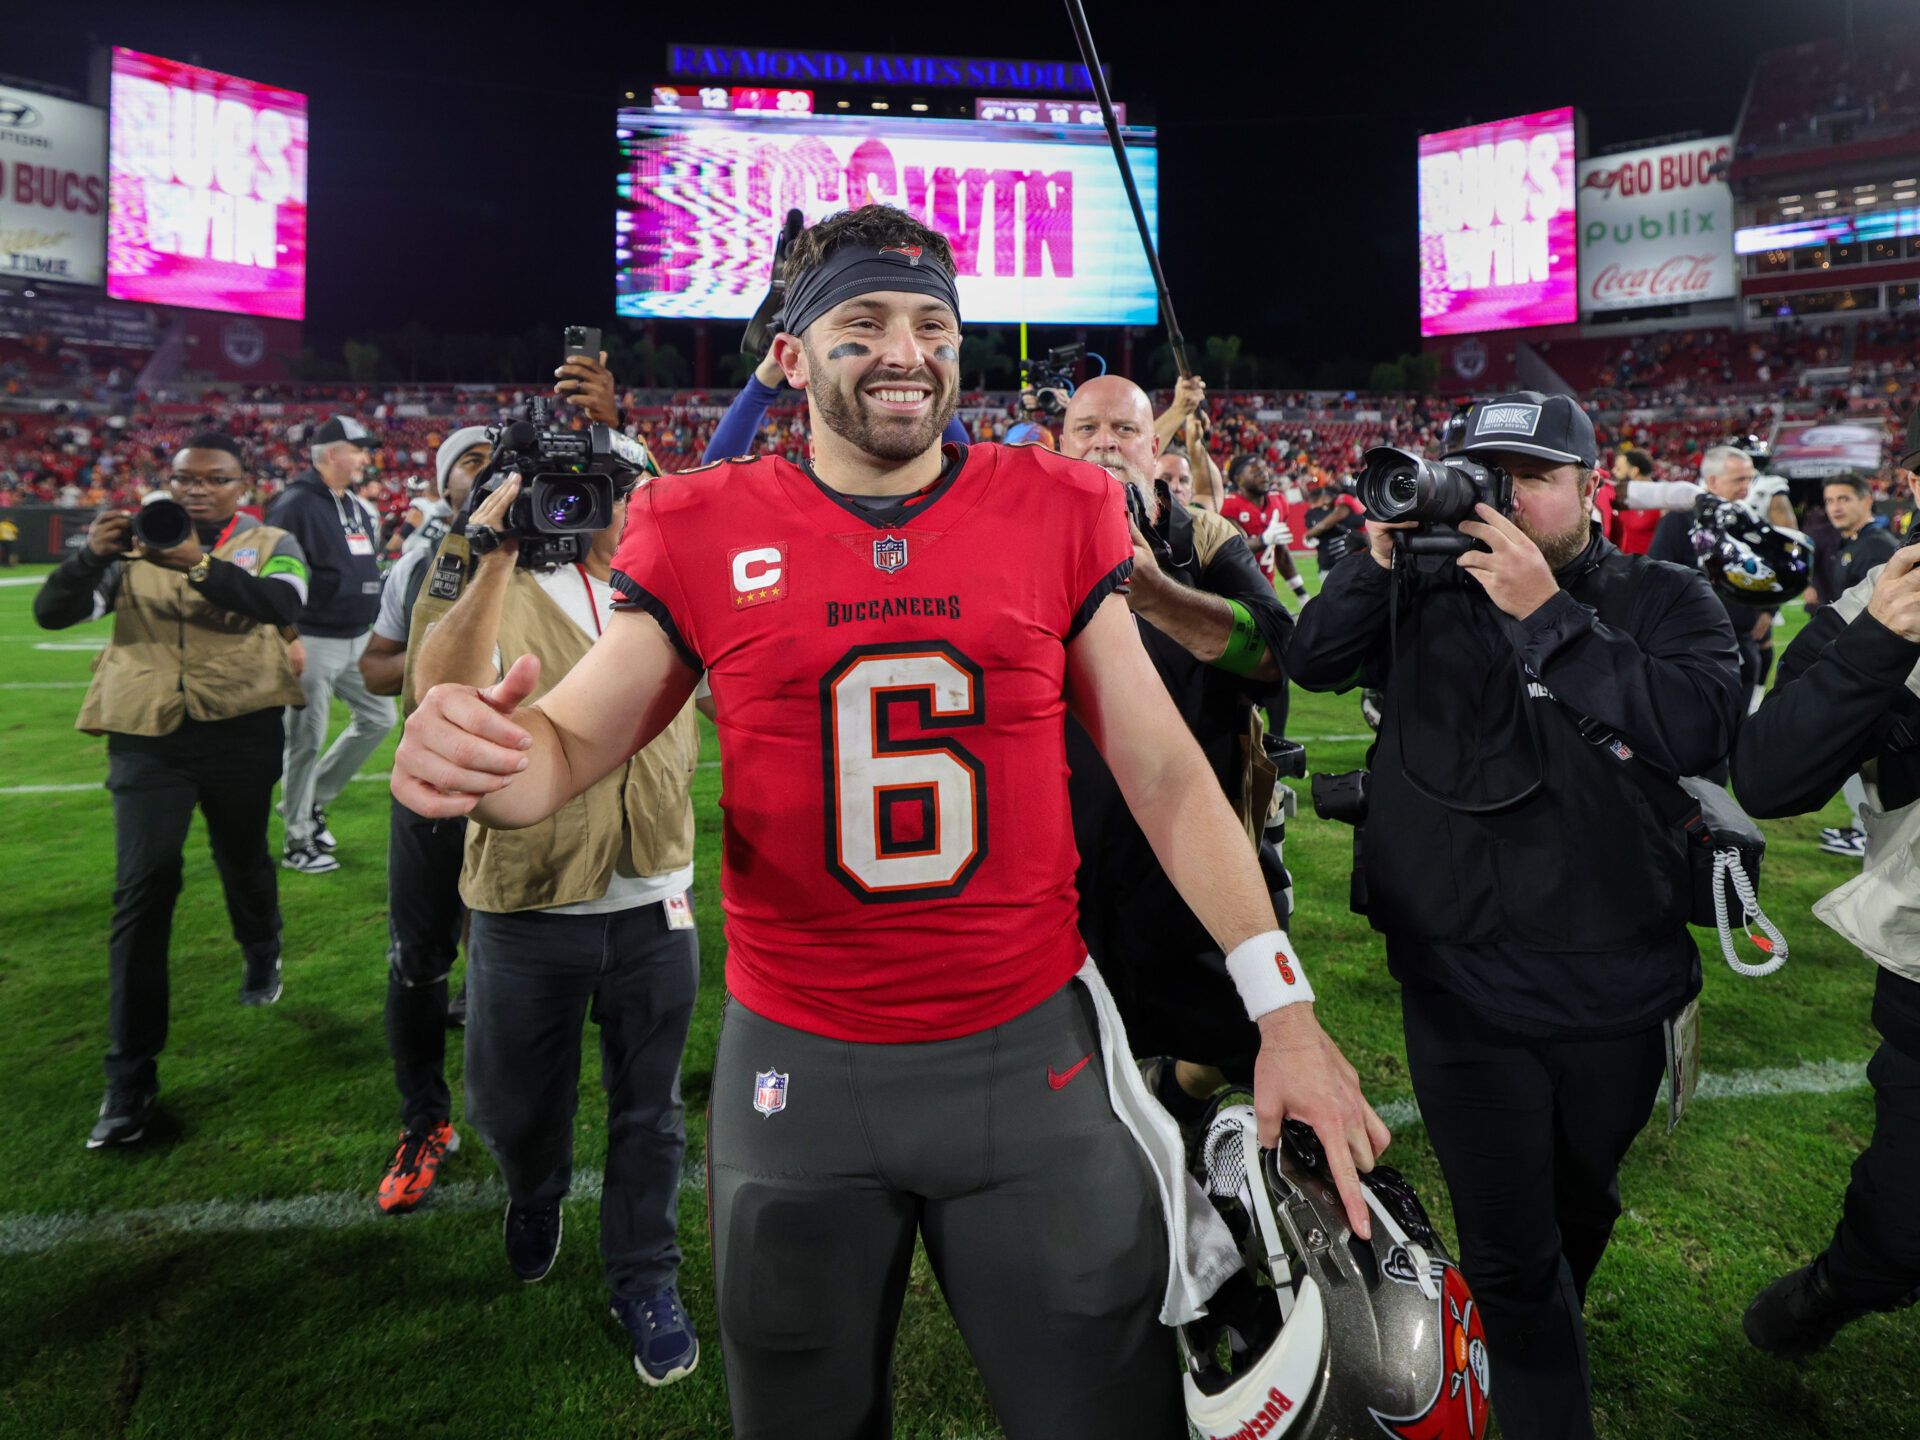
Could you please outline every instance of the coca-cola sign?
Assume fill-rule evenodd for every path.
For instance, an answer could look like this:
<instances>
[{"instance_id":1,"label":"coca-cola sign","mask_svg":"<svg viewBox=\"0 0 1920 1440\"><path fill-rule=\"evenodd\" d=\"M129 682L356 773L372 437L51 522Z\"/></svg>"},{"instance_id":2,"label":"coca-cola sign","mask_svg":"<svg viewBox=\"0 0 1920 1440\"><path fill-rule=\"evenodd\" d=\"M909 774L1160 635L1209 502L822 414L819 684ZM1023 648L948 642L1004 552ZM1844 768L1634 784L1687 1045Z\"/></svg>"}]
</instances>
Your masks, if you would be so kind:
<instances>
[{"instance_id":1,"label":"coca-cola sign","mask_svg":"<svg viewBox=\"0 0 1920 1440\"><path fill-rule=\"evenodd\" d=\"M1578 187L1581 311L1589 313L1733 298L1737 289L1732 230L1732 199L1724 175L1731 139L1719 137L1643 149L1582 162Z\"/></svg>"}]
</instances>

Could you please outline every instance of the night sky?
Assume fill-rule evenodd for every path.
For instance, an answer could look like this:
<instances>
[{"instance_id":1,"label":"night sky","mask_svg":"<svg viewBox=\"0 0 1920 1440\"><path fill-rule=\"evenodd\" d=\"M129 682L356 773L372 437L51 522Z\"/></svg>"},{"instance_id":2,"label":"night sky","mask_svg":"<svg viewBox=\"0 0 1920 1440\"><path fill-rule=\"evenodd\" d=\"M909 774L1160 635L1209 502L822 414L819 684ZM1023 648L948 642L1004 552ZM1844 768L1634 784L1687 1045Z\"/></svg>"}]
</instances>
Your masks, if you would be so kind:
<instances>
[{"instance_id":1,"label":"night sky","mask_svg":"<svg viewBox=\"0 0 1920 1440\"><path fill-rule=\"evenodd\" d=\"M437 329L520 333L533 324L596 323L612 315L613 114L624 93L664 81L667 40L1074 60L1073 36L1060 4L695 6L668 20L669 5L215 5L156 0L141 4L30 3L7 7L0 73L86 93L91 46L116 43L306 92L311 112L309 336L318 346L417 320ZM1757 54L1843 30L1844 0L1564 0L1546 5L1333 3L1173 4L1088 0L1090 22L1118 98L1161 127L1163 261L1187 338L1238 332L1248 351L1308 364L1338 355L1380 359L1417 346L1414 171L1417 134L1572 103L1585 113L1588 151L1673 133L1730 130ZM1853 26L1863 38L1909 11L1911 0L1854 0Z\"/></svg>"}]
</instances>

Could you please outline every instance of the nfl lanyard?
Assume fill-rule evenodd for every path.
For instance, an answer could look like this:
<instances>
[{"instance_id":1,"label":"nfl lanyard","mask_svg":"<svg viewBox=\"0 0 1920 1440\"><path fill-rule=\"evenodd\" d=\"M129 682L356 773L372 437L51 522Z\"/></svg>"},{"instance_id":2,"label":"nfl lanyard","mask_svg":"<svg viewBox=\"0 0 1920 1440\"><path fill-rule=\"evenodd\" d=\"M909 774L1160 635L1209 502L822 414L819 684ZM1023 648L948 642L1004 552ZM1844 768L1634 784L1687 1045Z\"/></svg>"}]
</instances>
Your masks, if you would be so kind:
<instances>
[{"instance_id":1,"label":"nfl lanyard","mask_svg":"<svg viewBox=\"0 0 1920 1440\"><path fill-rule=\"evenodd\" d=\"M589 615L592 620L596 639L602 634L602 624L598 614L597 605L590 579L582 563L575 562L574 567L579 575L587 594Z\"/></svg>"}]
</instances>

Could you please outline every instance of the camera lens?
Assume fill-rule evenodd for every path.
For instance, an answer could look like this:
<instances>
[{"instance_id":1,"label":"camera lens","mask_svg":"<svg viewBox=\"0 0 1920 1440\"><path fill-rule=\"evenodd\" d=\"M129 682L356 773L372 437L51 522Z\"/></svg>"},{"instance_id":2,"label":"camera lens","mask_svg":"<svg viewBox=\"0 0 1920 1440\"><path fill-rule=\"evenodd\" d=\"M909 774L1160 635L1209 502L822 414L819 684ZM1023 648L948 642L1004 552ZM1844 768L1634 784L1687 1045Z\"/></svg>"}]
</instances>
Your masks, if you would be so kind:
<instances>
[{"instance_id":1,"label":"camera lens","mask_svg":"<svg viewBox=\"0 0 1920 1440\"><path fill-rule=\"evenodd\" d=\"M541 512L549 527L556 530L570 530L579 528L592 517L595 508L593 495L582 486L551 486L541 498Z\"/></svg>"},{"instance_id":2,"label":"camera lens","mask_svg":"<svg viewBox=\"0 0 1920 1440\"><path fill-rule=\"evenodd\" d=\"M183 506L172 500L163 498L148 502L135 512L131 527L137 540L148 550L159 551L171 550L186 543L193 531L191 518Z\"/></svg>"},{"instance_id":3,"label":"camera lens","mask_svg":"<svg viewBox=\"0 0 1920 1440\"><path fill-rule=\"evenodd\" d=\"M1411 508L1418 501L1419 489L1416 478L1411 471L1395 472L1388 476L1385 485L1385 496L1397 509Z\"/></svg>"}]
</instances>

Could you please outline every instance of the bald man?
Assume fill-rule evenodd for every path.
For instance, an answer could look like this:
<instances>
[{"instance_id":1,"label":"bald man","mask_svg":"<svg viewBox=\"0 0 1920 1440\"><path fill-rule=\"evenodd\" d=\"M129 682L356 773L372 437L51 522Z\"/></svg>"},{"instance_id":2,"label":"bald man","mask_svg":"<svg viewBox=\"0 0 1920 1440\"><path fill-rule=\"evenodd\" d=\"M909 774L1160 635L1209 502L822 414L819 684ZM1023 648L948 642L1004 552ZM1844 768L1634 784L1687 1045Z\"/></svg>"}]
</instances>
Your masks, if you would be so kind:
<instances>
[{"instance_id":1,"label":"bald man","mask_svg":"<svg viewBox=\"0 0 1920 1440\"><path fill-rule=\"evenodd\" d=\"M1189 510L1172 492L1184 463L1162 455L1146 393L1126 379L1108 374L1079 387L1062 417L1061 453L1099 465L1127 490L1134 523L1134 571L1128 599L1146 650L1229 798L1248 810L1248 764L1241 747L1255 706L1268 708L1277 731L1285 719L1286 683L1281 661L1293 624L1235 524L1214 512ZM1154 1057L1148 1078L1175 1118L1190 1126L1222 1079L1249 1080L1259 1033L1245 1018L1222 955L1161 869L1088 735L1069 719L1068 753L1083 937L1117 998L1136 1055ZM1263 843L1262 860L1282 927L1287 923L1287 881L1276 847ZM1255 798L1254 834L1264 829L1265 802Z\"/></svg>"}]
</instances>

